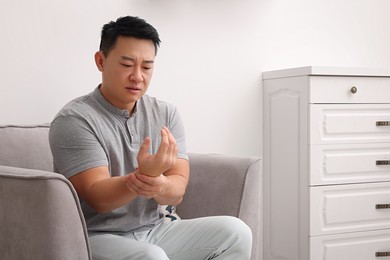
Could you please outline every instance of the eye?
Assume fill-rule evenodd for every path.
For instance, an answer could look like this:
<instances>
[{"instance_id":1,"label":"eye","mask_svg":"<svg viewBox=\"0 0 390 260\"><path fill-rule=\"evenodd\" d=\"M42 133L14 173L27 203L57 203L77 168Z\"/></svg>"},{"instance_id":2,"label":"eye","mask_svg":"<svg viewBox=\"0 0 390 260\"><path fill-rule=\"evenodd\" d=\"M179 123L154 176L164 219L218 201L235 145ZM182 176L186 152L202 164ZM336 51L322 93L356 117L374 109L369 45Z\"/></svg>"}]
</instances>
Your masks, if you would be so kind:
<instances>
[{"instance_id":1,"label":"eye","mask_svg":"<svg viewBox=\"0 0 390 260\"><path fill-rule=\"evenodd\" d=\"M126 68L129 68L133 66L130 64L124 64L122 63L121 65Z\"/></svg>"}]
</instances>

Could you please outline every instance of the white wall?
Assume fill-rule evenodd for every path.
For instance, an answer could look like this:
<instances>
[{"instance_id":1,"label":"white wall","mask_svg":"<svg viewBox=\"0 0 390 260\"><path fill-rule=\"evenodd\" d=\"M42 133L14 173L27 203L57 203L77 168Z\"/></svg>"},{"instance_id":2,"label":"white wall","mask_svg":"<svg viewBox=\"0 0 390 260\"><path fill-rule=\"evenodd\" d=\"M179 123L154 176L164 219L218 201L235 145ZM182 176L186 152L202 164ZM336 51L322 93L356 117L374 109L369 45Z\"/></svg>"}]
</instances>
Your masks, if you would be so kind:
<instances>
[{"instance_id":1,"label":"white wall","mask_svg":"<svg viewBox=\"0 0 390 260\"><path fill-rule=\"evenodd\" d=\"M123 15L136 15L144 18L159 30L162 42L156 62L155 76L150 87L150 94L177 105L180 110L186 126L188 147L190 152L221 153L239 155L262 155L262 116L261 71L309 65L369 67L390 67L390 1L386 0L187 0L65 0L0 0L0 124L50 122L58 110L69 100L89 92L99 83L100 76L94 66L93 55L98 48L101 25Z\"/></svg>"}]
</instances>

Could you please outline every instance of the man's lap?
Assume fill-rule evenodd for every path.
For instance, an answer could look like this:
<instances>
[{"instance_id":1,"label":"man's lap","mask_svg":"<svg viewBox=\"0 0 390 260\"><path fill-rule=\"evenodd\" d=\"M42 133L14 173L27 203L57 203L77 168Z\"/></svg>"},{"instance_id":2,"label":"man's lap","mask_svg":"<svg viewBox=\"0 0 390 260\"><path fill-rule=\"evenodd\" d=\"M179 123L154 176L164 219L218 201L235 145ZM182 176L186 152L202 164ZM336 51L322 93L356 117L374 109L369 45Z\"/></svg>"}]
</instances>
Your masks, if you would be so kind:
<instances>
[{"instance_id":1,"label":"man's lap","mask_svg":"<svg viewBox=\"0 0 390 260\"><path fill-rule=\"evenodd\" d=\"M143 259L176 259L174 260L184 259L188 260L193 259L211 259L223 253L224 255L223 259L249 259L249 256L237 257L248 253L243 253L240 251L250 252L251 244L251 233L249 228L239 219L232 217L220 216L222 217L210 217L185 220L180 220L167 223L162 223L149 231L121 235L103 234L90 237L90 242L92 251L93 259L101 260L112 259L124 259L128 260Z\"/></svg>"}]
</instances>

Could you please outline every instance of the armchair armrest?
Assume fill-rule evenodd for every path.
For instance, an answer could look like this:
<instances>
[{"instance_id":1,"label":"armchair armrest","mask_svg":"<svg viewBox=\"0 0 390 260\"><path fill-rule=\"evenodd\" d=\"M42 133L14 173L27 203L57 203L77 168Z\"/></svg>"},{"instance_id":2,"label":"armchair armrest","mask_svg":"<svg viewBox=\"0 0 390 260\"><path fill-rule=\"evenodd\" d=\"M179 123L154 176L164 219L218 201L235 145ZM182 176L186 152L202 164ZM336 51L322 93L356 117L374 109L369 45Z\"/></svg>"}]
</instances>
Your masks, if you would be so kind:
<instances>
[{"instance_id":1,"label":"armchair armrest","mask_svg":"<svg viewBox=\"0 0 390 260\"><path fill-rule=\"evenodd\" d=\"M0 259L57 259L62 260L91 259L87 233L84 219L76 192L68 180L61 175L51 172L4 166L0 166Z\"/></svg>"},{"instance_id":2,"label":"armchair armrest","mask_svg":"<svg viewBox=\"0 0 390 260\"><path fill-rule=\"evenodd\" d=\"M251 228L253 235L253 242L252 259L261 259L260 254L262 251L262 163L261 158L253 157L243 157L209 154L193 154L189 154L190 170L190 181L183 201L177 208L178 215L183 219L188 218L221 215L228 215L237 217L241 219Z\"/></svg>"}]
</instances>

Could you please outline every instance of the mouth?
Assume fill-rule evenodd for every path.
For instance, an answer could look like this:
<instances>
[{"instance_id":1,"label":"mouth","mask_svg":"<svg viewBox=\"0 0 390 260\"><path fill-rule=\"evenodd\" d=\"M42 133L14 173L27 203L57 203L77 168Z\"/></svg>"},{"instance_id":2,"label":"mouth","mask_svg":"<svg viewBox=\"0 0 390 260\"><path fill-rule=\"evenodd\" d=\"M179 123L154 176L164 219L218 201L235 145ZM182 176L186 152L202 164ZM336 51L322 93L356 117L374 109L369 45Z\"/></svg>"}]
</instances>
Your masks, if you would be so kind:
<instances>
[{"instance_id":1,"label":"mouth","mask_svg":"<svg viewBox=\"0 0 390 260\"><path fill-rule=\"evenodd\" d=\"M139 93L142 89L138 87L125 87L126 90L132 93Z\"/></svg>"}]
</instances>

